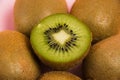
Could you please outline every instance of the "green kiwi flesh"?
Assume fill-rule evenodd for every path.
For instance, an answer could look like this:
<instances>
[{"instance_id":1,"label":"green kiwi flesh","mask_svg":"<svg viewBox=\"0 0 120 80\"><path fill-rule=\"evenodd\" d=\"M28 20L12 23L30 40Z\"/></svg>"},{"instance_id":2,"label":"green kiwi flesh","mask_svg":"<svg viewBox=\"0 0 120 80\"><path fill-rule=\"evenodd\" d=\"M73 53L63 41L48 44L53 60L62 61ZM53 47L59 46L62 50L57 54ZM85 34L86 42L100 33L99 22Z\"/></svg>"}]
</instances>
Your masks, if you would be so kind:
<instances>
[{"instance_id":1,"label":"green kiwi flesh","mask_svg":"<svg viewBox=\"0 0 120 80\"><path fill-rule=\"evenodd\" d=\"M41 21L36 27L34 27L31 33L30 38L31 44L34 50L42 62L51 67L55 69L66 69L71 67L79 63L84 57L87 53L91 44L92 39L91 32L88 27L76 18L73 16L69 14L55 14L47 17L42 20Z\"/></svg>"},{"instance_id":2,"label":"green kiwi flesh","mask_svg":"<svg viewBox=\"0 0 120 80\"><path fill-rule=\"evenodd\" d=\"M37 80L81 80L79 77L69 72L63 71L51 71L46 73L45 73Z\"/></svg>"},{"instance_id":3,"label":"green kiwi flesh","mask_svg":"<svg viewBox=\"0 0 120 80\"><path fill-rule=\"evenodd\" d=\"M86 80L120 80L120 34L116 34L118 35L112 36L101 41L91 47L90 52L87 56L83 62L83 71L85 79Z\"/></svg>"},{"instance_id":4,"label":"green kiwi flesh","mask_svg":"<svg viewBox=\"0 0 120 80\"><path fill-rule=\"evenodd\" d=\"M29 39L27 37L20 33L16 31L12 31L6 30L8 31L4 31L0 32L0 80L35 80L39 77L40 73L40 69L33 56L31 52L30 47Z\"/></svg>"},{"instance_id":5,"label":"green kiwi flesh","mask_svg":"<svg viewBox=\"0 0 120 80\"><path fill-rule=\"evenodd\" d=\"M28 37L30 33L32 28L39 23L40 20L49 15L57 13L67 13L67 6L65 0L16 0L14 8L14 14L15 28L16 30L25 34L26 34Z\"/></svg>"},{"instance_id":6,"label":"green kiwi flesh","mask_svg":"<svg viewBox=\"0 0 120 80\"><path fill-rule=\"evenodd\" d=\"M116 34L120 19L117 18L120 16L120 1L118 0L76 0L76 1L72 8L71 13L71 14L75 16L81 20L88 25L91 30L93 34L93 43L95 43L108 37L112 35Z\"/></svg>"}]
</instances>

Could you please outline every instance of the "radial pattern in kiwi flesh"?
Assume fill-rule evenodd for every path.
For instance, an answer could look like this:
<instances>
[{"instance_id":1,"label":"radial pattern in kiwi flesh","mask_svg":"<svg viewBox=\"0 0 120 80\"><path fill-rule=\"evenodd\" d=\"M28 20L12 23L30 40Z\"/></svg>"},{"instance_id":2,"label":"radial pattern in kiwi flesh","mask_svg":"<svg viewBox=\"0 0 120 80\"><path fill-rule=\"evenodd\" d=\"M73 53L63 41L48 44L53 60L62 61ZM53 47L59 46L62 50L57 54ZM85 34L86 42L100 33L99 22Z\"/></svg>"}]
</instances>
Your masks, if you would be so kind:
<instances>
[{"instance_id":1,"label":"radial pattern in kiwi flesh","mask_svg":"<svg viewBox=\"0 0 120 80\"><path fill-rule=\"evenodd\" d=\"M14 8L14 14L15 28L16 30L25 34L26 34L28 37L30 33L32 28L39 23L40 20L49 15L57 13L67 13L67 6L65 0L16 0Z\"/></svg>"},{"instance_id":2,"label":"radial pattern in kiwi flesh","mask_svg":"<svg viewBox=\"0 0 120 80\"><path fill-rule=\"evenodd\" d=\"M51 67L55 69L66 69L71 67L80 62L84 57L87 53L91 44L92 39L91 32L88 27L76 18L71 15L67 14L53 14L55 15L51 15L45 18L32 30L30 38L31 43L34 50L42 62Z\"/></svg>"}]
</instances>

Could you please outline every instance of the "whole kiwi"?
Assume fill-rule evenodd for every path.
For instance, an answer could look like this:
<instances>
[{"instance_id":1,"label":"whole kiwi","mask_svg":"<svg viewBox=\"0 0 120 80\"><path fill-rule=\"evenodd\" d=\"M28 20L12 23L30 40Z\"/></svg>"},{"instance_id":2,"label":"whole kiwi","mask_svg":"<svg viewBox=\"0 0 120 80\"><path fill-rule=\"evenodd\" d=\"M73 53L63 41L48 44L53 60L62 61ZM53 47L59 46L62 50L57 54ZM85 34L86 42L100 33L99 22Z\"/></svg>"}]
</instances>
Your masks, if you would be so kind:
<instances>
[{"instance_id":1,"label":"whole kiwi","mask_svg":"<svg viewBox=\"0 0 120 80\"><path fill-rule=\"evenodd\" d=\"M29 39L27 37L20 33L16 31L12 31L6 30L8 31L4 31L0 32L0 80L35 80L39 77L40 73L40 68L35 59L33 56L32 51L31 53Z\"/></svg>"},{"instance_id":2,"label":"whole kiwi","mask_svg":"<svg viewBox=\"0 0 120 80\"><path fill-rule=\"evenodd\" d=\"M63 71L49 71L51 72L47 72L42 75L38 80L81 80L80 77L77 76L69 72Z\"/></svg>"},{"instance_id":3,"label":"whole kiwi","mask_svg":"<svg viewBox=\"0 0 120 80\"><path fill-rule=\"evenodd\" d=\"M38 24L40 20L49 15L57 13L67 13L67 6L65 0L16 0L14 8L14 14L15 28L16 30L25 34L29 36L31 30L34 26Z\"/></svg>"},{"instance_id":4,"label":"whole kiwi","mask_svg":"<svg viewBox=\"0 0 120 80\"><path fill-rule=\"evenodd\" d=\"M118 20L118 16L120 16L120 0L76 0L76 1L72 8L71 13L73 15L77 17L89 26L89 27L93 33L93 43L95 43L112 35L116 33L117 31L118 24L120 20L119 18Z\"/></svg>"},{"instance_id":5,"label":"whole kiwi","mask_svg":"<svg viewBox=\"0 0 120 80\"><path fill-rule=\"evenodd\" d=\"M92 46L90 53L88 55L83 62L83 71L85 79L86 80L120 80L120 34L116 34L118 35L115 35L105 39L106 40L103 40Z\"/></svg>"}]
</instances>

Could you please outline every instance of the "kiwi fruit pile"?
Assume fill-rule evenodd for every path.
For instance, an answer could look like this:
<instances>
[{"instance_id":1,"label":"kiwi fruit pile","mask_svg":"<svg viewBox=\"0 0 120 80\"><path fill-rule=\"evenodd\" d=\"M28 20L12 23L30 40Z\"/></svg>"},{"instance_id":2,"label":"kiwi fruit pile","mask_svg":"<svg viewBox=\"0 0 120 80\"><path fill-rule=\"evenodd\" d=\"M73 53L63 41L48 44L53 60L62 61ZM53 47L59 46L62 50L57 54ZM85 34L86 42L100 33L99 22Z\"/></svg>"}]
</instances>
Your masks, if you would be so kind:
<instances>
[{"instance_id":1,"label":"kiwi fruit pile","mask_svg":"<svg viewBox=\"0 0 120 80\"><path fill-rule=\"evenodd\" d=\"M14 8L14 16L15 28L16 30L25 34L28 36L30 35L30 32L33 27L39 23L39 21L45 17L52 14L59 13L65 13L69 12L67 10L67 6L65 0L28 0L30 1L26 0L16 0Z\"/></svg>"},{"instance_id":2,"label":"kiwi fruit pile","mask_svg":"<svg viewBox=\"0 0 120 80\"><path fill-rule=\"evenodd\" d=\"M81 80L80 77L77 76L69 72L63 71L52 71L45 73L41 76L40 77L38 80Z\"/></svg>"},{"instance_id":3,"label":"kiwi fruit pile","mask_svg":"<svg viewBox=\"0 0 120 80\"><path fill-rule=\"evenodd\" d=\"M118 27L120 27L118 23L119 23L120 19L117 18L120 16L120 1L118 0L76 0L76 1L71 10L71 14L75 16L84 22L84 23L88 25L91 30L93 34L93 43L95 43L104 39L111 36L112 35L116 34Z\"/></svg>"},{"instance_id":4,"label":"kiwi fruit pile","mask_svg":"<svg viewBox=\"0 0 120 80\"><path fill-rule=\"evenodd\" d=\"M0 80L120 80L120 42L119 44L120 38L120 0L76 0L69 13L66 4L66 0L16 0L14 7L14 21L15 31L7 30L0 32ZM78 74L72 71L77 69ZM46 66L48 70L44 71ZM79 73L83 73L79 75Z\"/></svg>"},{"instance_id":5,"label":"kiwi fruit pile","mask_svg":"<svg viewBox=\"0 0 120 80\"><path fill-rule=\"evenodd\" d=\"M6 30L8 31L4 31L0 32L0 80L36 80L39 76L41 72L40 68L36 60L33 56L30 45L29 40L26 36L16 31L12 31Z\"/></svg>"}]
</instances>

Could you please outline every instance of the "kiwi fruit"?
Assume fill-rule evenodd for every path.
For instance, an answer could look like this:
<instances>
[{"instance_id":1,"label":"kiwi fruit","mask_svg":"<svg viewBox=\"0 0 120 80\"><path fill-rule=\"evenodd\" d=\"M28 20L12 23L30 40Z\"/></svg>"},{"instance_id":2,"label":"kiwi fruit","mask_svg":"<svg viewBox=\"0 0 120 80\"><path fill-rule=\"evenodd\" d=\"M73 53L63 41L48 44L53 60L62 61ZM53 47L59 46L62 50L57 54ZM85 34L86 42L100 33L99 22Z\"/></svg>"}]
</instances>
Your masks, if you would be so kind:
<instances>
[{"instance_id":1,"label":"kiwi fruit","mask_svg":"<svg viewBox=\"0 0 120 80\"><path fill-rule=\"evenodd\" d=\"M69 72L63 71L51 71L46 73L45 73L37 80L81 80L79 77Z\"/></svg>"},{"instance_id":2,"label":"kiwi fruit","mask_svg":"<svg viewBox=\"0 0 120 80\"><path fill-rule=\"evenodd\" d=\"M14 16L15 28L16 30L25 34L28 36L29 36L32 28L39 23L40 20L49 15L57 13L66 13L68 12L67 9L66 1L64 0L16 0L14 8Z\"/></svg>"},{"instance_id":3,"label":"kiwi fruit","mask_svg":"<svg viewBox=\"0 0 120 80\"><path fill-rule=\"evenodd\" d=\"M30 37L30 41L33 48L33 49L39 58L43 63L56 70L62 70L71 68L81 62L82 60L86 55L91 45L92 37L91 31L90 31L88 27L75 17L69 14L61 13L57 13L59 14L55 14L48 16L42 20L40 22L37 26L32 29Z\"/></svg>"},{"instance_id":4,"label":"kiwi fruit","mask_svg":"<svg viewBox=\"0 0 120 80\"><path fill-rule=\"evenodd\" d=\"M118 34L113 36L112 36L101 41L91 47L90 52L87 56L83 62L83 71L85 79L86 80L120 80L120 45L119 40L120 42L120 34Z\"/></svg>"},{"instance_id":5,"label":"kiwi fruit","mask_svg":"<svg viewBox=\"0 0 120 80\"><path fill-rule=\"evenodd\" d=\"M38 64L33 56L33 54L31 52L29 39L24 35L16 31L5 30L5 31L0 32L0 80L35 80L39 77L40 73L41 73L40 68Z\"/></svg>"},{"instance_id":6,"label":"kiwi fruit","mask_svg":"<svg viewBox=\"0 0 120 80\"><path fill-rule=\"evenodd\" d=\"M120 20L120 18L118 21L118 16L120 16L120 0L76 0L76 1L71 10L71 14L75 16L85 23L86 24L88 25L91 30L93 34L93 43L95 43L106 38L111 36L112 35L116 34L118 26L118 24Z\"/></svg>"}]
</instances>

